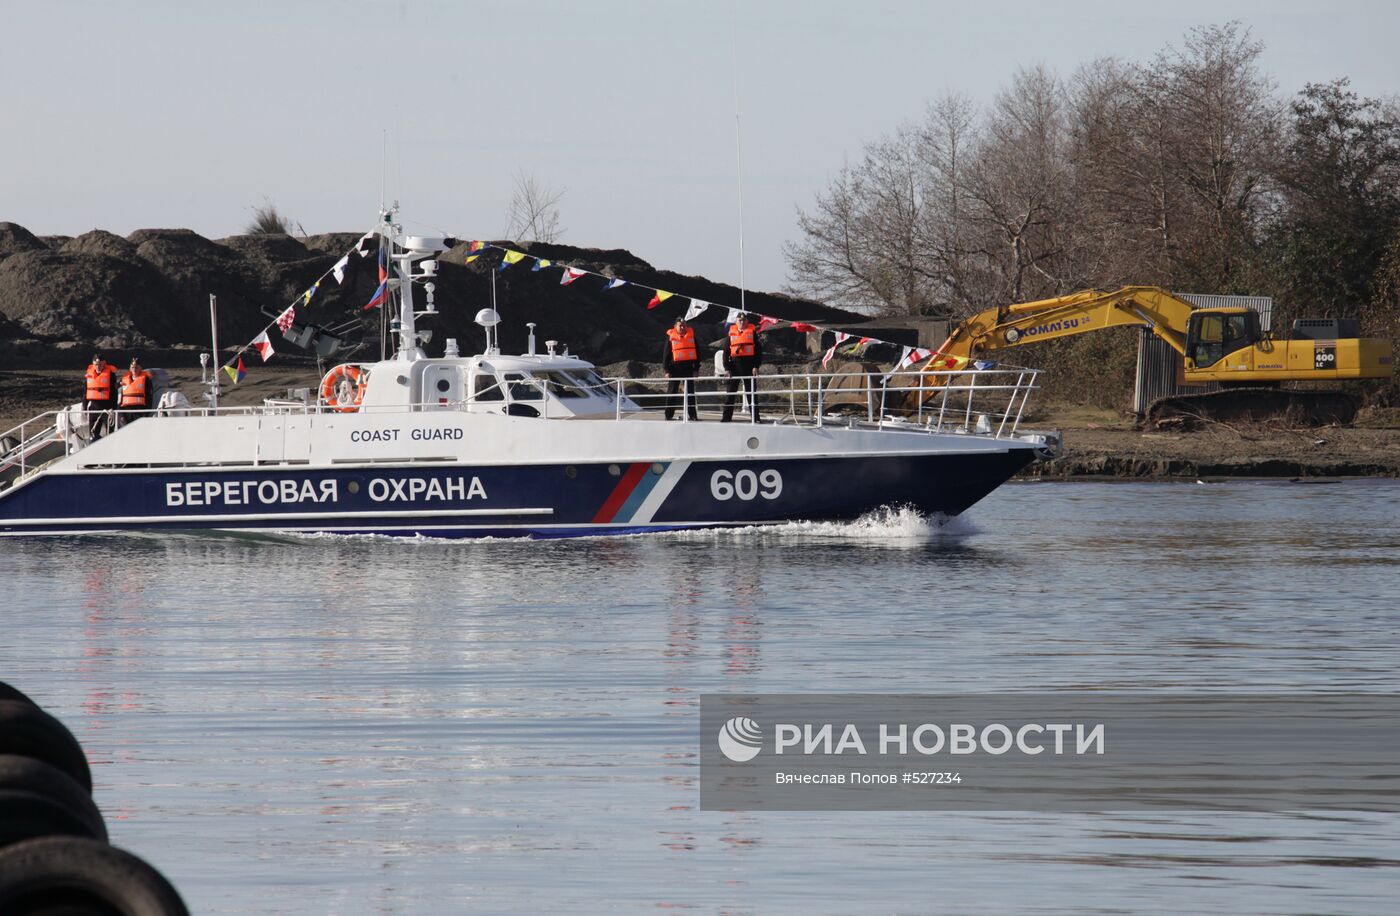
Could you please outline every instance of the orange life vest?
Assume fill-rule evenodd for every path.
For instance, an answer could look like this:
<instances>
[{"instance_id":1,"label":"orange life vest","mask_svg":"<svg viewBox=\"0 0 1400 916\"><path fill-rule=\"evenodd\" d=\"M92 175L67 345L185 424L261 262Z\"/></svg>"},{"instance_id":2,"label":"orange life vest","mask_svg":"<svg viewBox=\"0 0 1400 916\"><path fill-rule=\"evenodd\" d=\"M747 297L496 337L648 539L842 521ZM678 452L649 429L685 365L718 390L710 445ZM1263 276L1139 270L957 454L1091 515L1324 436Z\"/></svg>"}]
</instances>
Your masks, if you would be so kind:
<instances>
[{"instance_id":1,"label":"orange life vest","mask_svg":"<svg viewBox=\"0 0 1400 916\"><path fill-rule=\"evenodd\" d=\"M687 327L684 331L678 332L673 328L666 331L667 335L670 340L672 362L692 362L698 360L698 352L696 347L694 329Z\"/></svg>"},{"instance_id":2,"label":"orange life vest","mask_svg":"<svg viewBox=\"0 0 1400 916\"><path fill-rule=\"evenodd\" d=\"M746 324L742 331L737 324L731 326L729 330L729 348L730 356L736 358L743 358L752 357L756 355L755 338L755 327L751 324Z\"/></svg>"},{"instance_id":3,"label":"orange life vest","mask_svg":"<svg viewBox=\"0 0 1400 916\"><path fill-rule=\"evenodd\" d=\"M103 363L100 369L95 363L89 365L86 372L86 380L85 399L89 401L107 401L111 399L115 372L115 368L109 364Z\"/></svg>"},{"instance_id":4,"label":"orange life vest","mask_svg":"<svg viewBox=\"0 0 1400 916\"><path fill-rule=\"evenodd\" d=\"M145 409L148 405L148 398L151 374L145 370L141 370L135 373L129 371L122 376L120 407L125 408L132 407Z\"/></svg>"}]
</instances>

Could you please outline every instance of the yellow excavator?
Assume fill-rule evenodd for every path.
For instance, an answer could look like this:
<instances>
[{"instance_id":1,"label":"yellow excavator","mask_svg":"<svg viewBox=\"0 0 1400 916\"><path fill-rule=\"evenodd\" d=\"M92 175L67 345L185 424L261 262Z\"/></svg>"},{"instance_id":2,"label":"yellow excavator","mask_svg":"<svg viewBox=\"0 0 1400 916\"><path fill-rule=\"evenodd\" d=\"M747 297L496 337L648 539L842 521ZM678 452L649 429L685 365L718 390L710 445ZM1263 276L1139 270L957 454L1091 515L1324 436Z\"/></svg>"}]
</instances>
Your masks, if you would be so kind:
<instances>
[{"instance_id":1,"label":"yellow excavator","mask_svg":"<svg viewBox=\"0 0 1400 916\"><path fill-rule=\"evenodd\" d=\"M1145 327L1183 356L1185 384L1220 383L1223 390L1161 399L1148 407L1147 420L1186 415L1207 416L1213 419L1259 418L1282 414L1304 421L1351 423L1357 403L1342 391L1283 388L1285 382L1389 378L1394 370L1390 340L1360 337L1356 320L1302 319L1295 321L1290 339L1280 339L1262 330L1259 313L1244 307L1198 308L1158 287L1127 286L1111 290L1088 290L1064 296L984 310L961 323L921 369L946 373L999 350L1120 326ZM931 377L938 386L951 376L944 374ZM925 387L926 399L934 394Z\"/></svg>"}]
</instances>

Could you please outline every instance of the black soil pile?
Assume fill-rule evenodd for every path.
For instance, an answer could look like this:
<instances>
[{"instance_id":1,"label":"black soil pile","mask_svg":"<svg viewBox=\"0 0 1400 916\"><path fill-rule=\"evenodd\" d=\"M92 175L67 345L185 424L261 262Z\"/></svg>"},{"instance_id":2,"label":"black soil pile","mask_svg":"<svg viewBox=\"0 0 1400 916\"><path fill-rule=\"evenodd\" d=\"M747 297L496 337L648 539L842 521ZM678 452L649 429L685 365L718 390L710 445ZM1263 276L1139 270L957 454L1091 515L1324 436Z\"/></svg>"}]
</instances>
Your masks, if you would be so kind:
<instances>
[{"instance_id":1,"label":"black soil pile","mask_svg":"<svg viewBox=\"0 0 1400 916\"><path fill-rule=\"evenodd\" d=\"M244 345L289 304L297 303L296 321L330 328L360 348L355 358L377 358L381 328L380 310L364 310L379 282L375 255L351 255L343 285L327 275L308 305L299 301L303 292L357 243L359 233L334 233L298 238L282 235L244 235L212 241L186 229L143 229L125 238L98 229L75 237L37 237L20 225L0 222L0 360L11 367L60 368L85 363L94 348L120 353L147 353L209 346L209 295L217 295L220 344L225 351ZM514 246L534 256L632 282L612 291L599 276L585 276L565 287L558 267L534 271L532 258L499 271L501 253L494 249L467 265L465 243L442 255L434 292L438 315L422 322L435 333L428 352L440 353L447 337L456 338L463 352L474 352L484 344L483 332L473 321L478 310L494 305L502 315L501 346L508 351L524 349L528 322L535 323L539 344L551 339L600 364L628 360L658 361L666 327L695 298L735 307L742 301L738 288L658 269L625 250L590 249L536 243ZM860 316L783 295L750 292L743 298L748 310L777 317L831 324L860 321ZM764 337L775 356L805 354L806 340L796 332L775 329ZM696 326L701 342L716 342L723 332L724 309L715 307ZM653 311L646 308L651 292L636 283L677 294ZM274 347L284 356L305 355L273 329Z\"/></svg>"}]
</instances>

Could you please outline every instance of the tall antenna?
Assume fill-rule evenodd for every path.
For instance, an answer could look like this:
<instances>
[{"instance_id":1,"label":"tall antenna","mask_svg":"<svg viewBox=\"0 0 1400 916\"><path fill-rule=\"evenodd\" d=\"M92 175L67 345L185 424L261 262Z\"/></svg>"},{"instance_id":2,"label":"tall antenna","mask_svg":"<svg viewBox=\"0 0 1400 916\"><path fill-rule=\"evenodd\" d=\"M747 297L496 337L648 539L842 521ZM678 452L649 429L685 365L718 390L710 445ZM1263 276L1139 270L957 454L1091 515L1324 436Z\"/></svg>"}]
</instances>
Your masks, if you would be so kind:
<instances>
[{"instance_id":1,"label":"tall antenna","mask_svg":"<svg viewBox=\"0 0 1400 916\"><path fill-rule=\"evenodd\" d=\"M742 159L740 107L737 54L737 2L731 9L731 25L732 71L734 94L735 121L736 171L738 194L738 229L741 311L747 311L745 298L746 292L743 221Z\"/></svg>"},{"instance_id":2,"label":"tall antenna","mask_svg":"<svg viewBox=\"0 0 1400 916\"><path fill-rule=\"evenodd\" d=\"M380 209L385 210L387 203L387 193L386 189L387 177L387 128L381 128L381 192Z\"/></svg>"}]
</instances>

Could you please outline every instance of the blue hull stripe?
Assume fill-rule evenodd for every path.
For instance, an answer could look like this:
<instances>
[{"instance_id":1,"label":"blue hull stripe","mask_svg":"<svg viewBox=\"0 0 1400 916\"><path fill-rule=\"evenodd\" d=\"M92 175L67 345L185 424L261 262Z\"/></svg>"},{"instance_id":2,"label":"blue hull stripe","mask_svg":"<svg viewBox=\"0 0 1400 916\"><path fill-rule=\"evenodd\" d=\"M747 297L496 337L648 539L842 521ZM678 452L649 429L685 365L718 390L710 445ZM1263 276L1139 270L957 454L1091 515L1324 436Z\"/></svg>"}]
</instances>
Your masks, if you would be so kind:
<instances>
[{"instance_id":1,"label":"blue hull stripe","mask_svg":"<svg viewBox=\"0 0 1400 916\"><path fill-rule=\"evenodd\" d=\"M625 523L630 522L647 497L661 479L661 475L656 474L653 468L648 468L643 477L613 519L614 523ZM663 471L669 467L669 463L663 463Z\"/></svg>"}]
</instances>

